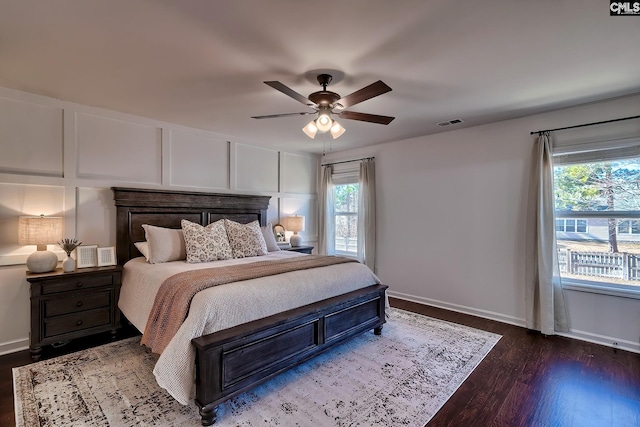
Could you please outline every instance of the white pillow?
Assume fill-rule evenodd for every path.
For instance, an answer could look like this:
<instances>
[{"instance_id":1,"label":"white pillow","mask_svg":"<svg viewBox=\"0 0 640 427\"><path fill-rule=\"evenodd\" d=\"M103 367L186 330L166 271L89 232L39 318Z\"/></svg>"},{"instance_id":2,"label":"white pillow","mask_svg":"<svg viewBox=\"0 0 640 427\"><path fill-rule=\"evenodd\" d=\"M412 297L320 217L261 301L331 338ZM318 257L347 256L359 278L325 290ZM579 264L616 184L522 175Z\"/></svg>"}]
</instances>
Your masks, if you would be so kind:
<instances>
[{"instance_id":1,"label":"white pillow","mask_svg":"<svg viewBox=\"0 0 640 427\"><path fill-rule=\"evenodd\" d=\"M182 230L178 229L174 229L159 227L145 224L141 226L145 229L146 240L149 245L149 256L148 261L153 264L179 260L184 260L186 256L185 242Z\"/></svg>"},{"instance_id":2,"label":"white pillow","mask_svg":"<svg viewBox=\"0 0 640 427\"><path fill-rule=\"evenodd\" d=\"M271 223L268 223L265 227L261 227L263 235L267 248L268 252L281 251L277 244L273 230L273 227Z\"/></svg>"},{"instance_id":3,"label":"white pillow","mask_svg":"<svg viewBox=\"0 0 640 427\"><path fill-rule=\"evenodd\" d=\"M139 250L141 254L145 257L146 261L149 261L149 243L145 241L141 242L136 242L134 243L135 247Z\"/></svg>"},{"instance_id":4,"label":"white pillow","mask_svg":"<svg viewBox=\"0 0 640 427\"><path fill-rule=\"evenodd\" d=\"M181 223L184 234L187 255L186 258L188 263L195 263L208 262L218 260L231 259L233 256L232 252L223 220L219 220L204 227L199 224L182 219Z\"/></svg>"},{"instance_id":5,"label":"white pillow","mask_svg":"<svg viewBox=\"0 0 640 427\"><path fill-rule=\"evenodd\" d=\"M229 239L234 258L242 258L246 257L267 255L268 251L266 243L260 226L257 220L247 224L241 224L224 218L225 226Z\"/></svg>"}]
</instances>

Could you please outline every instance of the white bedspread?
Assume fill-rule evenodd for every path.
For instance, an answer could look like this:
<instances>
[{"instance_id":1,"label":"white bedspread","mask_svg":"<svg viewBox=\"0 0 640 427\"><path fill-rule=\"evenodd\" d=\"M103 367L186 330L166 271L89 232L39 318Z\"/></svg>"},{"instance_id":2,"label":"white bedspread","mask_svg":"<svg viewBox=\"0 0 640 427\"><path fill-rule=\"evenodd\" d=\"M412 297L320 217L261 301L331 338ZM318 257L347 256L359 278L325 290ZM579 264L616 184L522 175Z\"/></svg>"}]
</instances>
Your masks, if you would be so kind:
<instances>
[{"instance_id":1,"label":"white bedspread","mask_svg":"<svg viewBox=\"0 0 640 427\"><path fill-rule=\"evenodd\" d=\"M154 369L154 374L159 385L164 388L179 402L186 405L195 396L195 352L190 340L194 338L221 330L365 287L379 282L375 275L364 265L357 263L345 263L319 269L304 270L212 287L198 293L192 301L188 316L177 333L160 356ZM188 265L184 260L160 264L148 264L142 257L131 260L124 267L120 297L118 305L123 313L140 331L144 331L157 291L165 279L184 270L216 267L237 263L246 263L305 255L289 251L277 251L265 256Z\"/></svg>"}]
</instances>

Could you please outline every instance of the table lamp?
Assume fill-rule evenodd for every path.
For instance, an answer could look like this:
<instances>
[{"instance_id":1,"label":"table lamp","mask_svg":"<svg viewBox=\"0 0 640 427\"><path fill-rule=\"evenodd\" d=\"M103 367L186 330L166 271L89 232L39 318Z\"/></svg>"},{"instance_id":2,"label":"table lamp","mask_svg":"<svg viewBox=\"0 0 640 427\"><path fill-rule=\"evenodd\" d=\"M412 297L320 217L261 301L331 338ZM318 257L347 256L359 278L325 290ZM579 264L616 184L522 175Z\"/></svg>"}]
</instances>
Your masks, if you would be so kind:
<instances>
[{"instance_id":1,"label":"table lamp","mask_svg":"<svg viewBox=\"0 0 640 427\"><path fill-rule=\"evenodd\" d=\"M47 244L54 244L62 238L62 217L46 217L42 215L38 217L31 217L23 216L19 217L19 222L18 245L37 245L37 251L31 254L27 260L27 267L30 272L37 273L42 273L52 271L56 268L58 261L57 255L47 249Z\"/></svg>"},{"instance_id":2,"label":"table lamp","mask_svg":"<svg viewBox=\"0 0 640 427\"><path fill-rule=\"evenodd\" d=\"M301 246L302 239L298 232L305 230L305 216L296 215L287 218L287 230L295 232L290 238L290 243L292 247L296 247Z\"/></svg>"}]
</instances>

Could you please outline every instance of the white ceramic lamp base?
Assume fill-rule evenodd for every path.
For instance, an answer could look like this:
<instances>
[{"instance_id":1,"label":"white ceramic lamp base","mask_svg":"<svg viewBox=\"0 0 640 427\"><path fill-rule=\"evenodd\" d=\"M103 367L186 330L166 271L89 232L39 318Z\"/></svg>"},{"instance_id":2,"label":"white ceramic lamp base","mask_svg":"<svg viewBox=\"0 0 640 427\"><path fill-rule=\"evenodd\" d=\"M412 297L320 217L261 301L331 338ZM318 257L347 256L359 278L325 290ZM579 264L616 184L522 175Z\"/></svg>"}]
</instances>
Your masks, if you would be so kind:
<instances>
[{"instance_id":1,"label":"white ceramic lamp base","mask_svg":"<svg viewBox=\"0 0 640 427\"><path fill-rule=\"evenodd\" d=\"M45 251L37 251L33 253L28 257L27 262L27 267L30 272L35 273L41 273L53 271L56 267L58 262L58 257L53 252L44 250Z\"/></svg>"},{"instance_id":2,"label":"white ceramic lamp base","mask_svg":"<svg viewBox=\"0 0 640 427\"><path fill-rule=\"evenodd\" d=\"M296 247L301 246L302 240L301 236L296 233L297 234L293 234L290 238L290 243L292 247Z\"/></svg>"}]
</instances>

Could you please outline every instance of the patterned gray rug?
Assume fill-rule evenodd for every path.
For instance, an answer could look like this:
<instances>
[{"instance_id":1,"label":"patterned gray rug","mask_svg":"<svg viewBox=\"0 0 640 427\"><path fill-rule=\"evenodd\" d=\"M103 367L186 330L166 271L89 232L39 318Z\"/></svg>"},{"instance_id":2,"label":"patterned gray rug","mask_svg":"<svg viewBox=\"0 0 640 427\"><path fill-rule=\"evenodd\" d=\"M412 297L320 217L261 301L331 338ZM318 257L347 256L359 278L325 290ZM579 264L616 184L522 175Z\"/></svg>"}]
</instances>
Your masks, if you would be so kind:
<instances>
[{"instance_id":1,"label":"patterned gray rug","mask_svg":"<svg viewBox=\"0 0 640 427\"><path fill-rule=\"evenodd\" d=\"M381 336L366 333L338 347L227 402L219 408L217 426L263 426L270 425L293 426L424 426L429 421L500 339L499 335L418 315L394 308ZM139 344L138 337L13 369L17 426L173 426L200 425L196 404L181 406L157 385L152 373L155 357Z\"/></svg>"}]
</instances>

